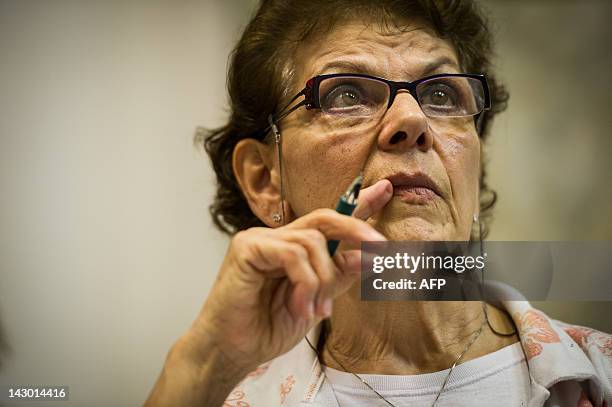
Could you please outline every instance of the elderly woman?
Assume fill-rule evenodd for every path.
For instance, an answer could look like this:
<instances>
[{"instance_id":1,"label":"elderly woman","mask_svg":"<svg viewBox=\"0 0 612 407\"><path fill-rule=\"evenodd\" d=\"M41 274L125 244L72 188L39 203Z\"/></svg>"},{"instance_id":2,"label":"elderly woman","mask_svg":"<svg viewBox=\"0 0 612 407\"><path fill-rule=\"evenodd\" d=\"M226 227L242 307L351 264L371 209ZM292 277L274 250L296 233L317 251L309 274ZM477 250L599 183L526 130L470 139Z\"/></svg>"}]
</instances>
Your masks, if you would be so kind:
<instances>
[{"instance_id":1,"label":"elderly woman","mask_svg":"<svg viewBox=\"0 0 612 407\"><path fill-rule=\"evenodd\" d=\"M572 406L603 405L612 398L612 339L601 332L554 322L525 302L508 302L499 307L477 301L360 301L360 241L412 240L469 241L495 202L484 178L482 147L492 116L504 108L507 95L490 70L491 38L481 11L470 1L382 0L264 0L234 51L229 76L231 116L226 126L208 133L204 141L217 175L218 191L212 211L217 226L234 236L210 294L194 323L170 350L163 370L146 404L152 406L428 406ZM351 217L333 211L340 195L358 174L364 174L358 205ZM342 241L332 258L328 255L327 241Z\"/></svg>"}]
</instances>

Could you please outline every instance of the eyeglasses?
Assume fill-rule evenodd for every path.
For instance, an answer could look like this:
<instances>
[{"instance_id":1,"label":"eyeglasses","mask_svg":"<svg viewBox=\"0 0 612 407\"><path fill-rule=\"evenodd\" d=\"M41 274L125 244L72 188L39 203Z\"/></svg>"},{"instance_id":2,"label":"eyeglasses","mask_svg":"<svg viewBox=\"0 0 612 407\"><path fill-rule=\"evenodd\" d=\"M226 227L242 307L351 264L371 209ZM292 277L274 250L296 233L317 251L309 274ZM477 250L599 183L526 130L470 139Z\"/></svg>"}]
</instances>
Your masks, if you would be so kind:
<instances>
[{"instance_id":1,"label":"eyeglasses","mask_svg":"<svg viewBox=\"0 0 612 407\"><path fill-rule=\"evenodd\" d=\"M390 108L400 90L407 90L415 99L426 116L433 118L453 118L474 116L491 107L488 85L485 76L480 74L438 74L422 78L412 82L398 82L364 74L327 74L314 77L307 81L305 88L295 95L285 107L268 118L269 124L264 133L289 114L304 105L308 109L319 109L325 114L338 118L363 118L367 119L380 115ZM294 106L290 107L301 96L305 98Z\"/></svg>"}]
</instances>

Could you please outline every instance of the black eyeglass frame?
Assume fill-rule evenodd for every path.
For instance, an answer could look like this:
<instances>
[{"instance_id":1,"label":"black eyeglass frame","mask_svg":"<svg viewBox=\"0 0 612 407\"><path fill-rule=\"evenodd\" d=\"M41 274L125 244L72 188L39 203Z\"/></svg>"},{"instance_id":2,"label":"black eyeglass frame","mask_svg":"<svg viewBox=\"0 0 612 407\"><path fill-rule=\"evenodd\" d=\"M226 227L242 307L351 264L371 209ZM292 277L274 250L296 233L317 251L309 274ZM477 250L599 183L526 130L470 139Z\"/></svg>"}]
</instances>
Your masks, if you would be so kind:
<instances>
[{"instance_id":1,"label":"black eyeglass frame","mask_svg":"<svg viewBox=\"0 0 612 407\"><path fill-rule=\"evenodd\" d=\"M288 115L299 108L303 106L308 110L321 108L319 98L319 85L323 80L336 77L357 77L375 80L385 83L389 88L389 98L387 109L389 109L393 103L399 90L407 90L421 107L417 92L417 86L421 83L434 79L444 77L462 77L476 79L480 81L483 89L484 103L483 109L479 112L473 115L476 122L483 111L491 108L490 92L485 75L481 74L447 73L437 74L421 78L411 82L407 81L394 81L366 74L352 73L338 73L334 74L327 74L315 76L306 82L306 86L289 101L278 113L269 115L268 119L269 125L262 131L265 136L271 128ZM291 104L295 102L302 95L305 99L290 108Z\"/></svg>"}]
</instances>

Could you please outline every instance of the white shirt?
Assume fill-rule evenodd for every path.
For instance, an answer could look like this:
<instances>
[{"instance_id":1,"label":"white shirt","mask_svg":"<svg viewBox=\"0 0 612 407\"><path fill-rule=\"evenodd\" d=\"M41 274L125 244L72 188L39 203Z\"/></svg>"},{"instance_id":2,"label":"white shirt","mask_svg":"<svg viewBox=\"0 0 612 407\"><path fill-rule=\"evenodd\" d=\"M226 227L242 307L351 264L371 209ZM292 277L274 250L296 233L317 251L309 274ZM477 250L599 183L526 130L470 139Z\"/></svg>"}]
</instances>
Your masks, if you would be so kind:
<instances>
[{"instance_id":1,"label":"white shirt","mask_svg":"<svg viewBox=\"0 0 612 407\"><path fill-rule=\"evenodd\" d=\"M436 405L440 407L451 406L461 407L492 406L527 406L530 390L529 374L521 345L518 342L494 352L466 362L455 367ZM359 376L396 407L430 406L441 388L450 369L437 372L414 375L394 375L360 374ZM314 406L337 407L351 406L356 407L388 407L387 403L352 374L323 366L325 377L313 404Z\"/></svg>"}]
</instances>

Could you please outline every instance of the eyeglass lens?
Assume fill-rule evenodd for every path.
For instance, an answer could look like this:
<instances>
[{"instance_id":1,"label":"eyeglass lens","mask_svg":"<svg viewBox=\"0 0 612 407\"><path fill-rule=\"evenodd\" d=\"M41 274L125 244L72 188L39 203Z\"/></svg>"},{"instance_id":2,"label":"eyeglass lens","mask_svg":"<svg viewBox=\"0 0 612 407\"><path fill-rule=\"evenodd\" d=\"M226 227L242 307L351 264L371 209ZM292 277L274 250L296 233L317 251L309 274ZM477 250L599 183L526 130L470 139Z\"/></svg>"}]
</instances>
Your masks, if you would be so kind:
<instances>
[{"instance_id":1,"label":"eyeglass lens","mask_svg":"<svg viewBox=\"0 0 612 407\"><path fill-rule=\"evenodd\" d=\"M351 76L340 76L323 79L319 84L319 100L322 111L333 115L359 117L370 117L379 114L387 109L390 93L390 89L386 82L370 78ZM484 91L481 81L475 78L448 76L429 79L418 84L416 88L417 99L425 115L431 117L459 117L472 116L481 112L484 107Z\"/></svg>"}]
</instances>

